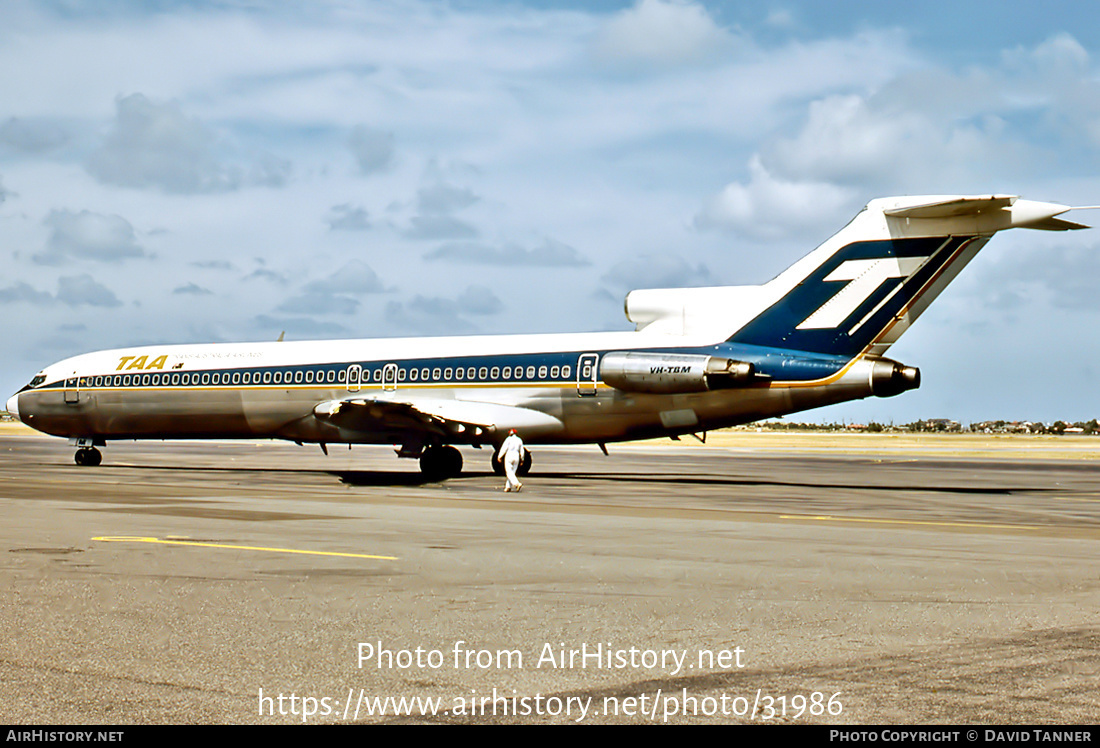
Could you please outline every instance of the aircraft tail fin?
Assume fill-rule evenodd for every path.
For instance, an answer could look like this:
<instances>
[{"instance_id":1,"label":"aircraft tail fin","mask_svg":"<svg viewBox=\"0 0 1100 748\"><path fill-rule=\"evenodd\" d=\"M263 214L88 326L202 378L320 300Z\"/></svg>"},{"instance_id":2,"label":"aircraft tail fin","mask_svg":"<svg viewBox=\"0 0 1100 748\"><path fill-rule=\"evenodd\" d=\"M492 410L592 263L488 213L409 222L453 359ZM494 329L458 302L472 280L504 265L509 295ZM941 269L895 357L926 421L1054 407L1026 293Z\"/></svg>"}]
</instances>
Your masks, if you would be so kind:
<instances>
[{"instance_id":1,"label":"aircraft tail fin","mask_svg":"<svg viewBox=\"0 0 1100 748\"><path fill-rule=\"evenodd\" d=\"M679 325L681 333L717 331L731 342L835 355L882 354L905 331L997 231L1013 228L1072 230L1089 227L1059 218L1069 206L1023 200L1009 195L902 197L875 199L842 230L771 281L759 286L632 292L627 299L627 315L643 329L656 322L655 331L671 331Z\"/></svg>"},{"instance_id":2,"label":"aircraft tail fin","mask_svg":"<svg viewBox=\"0 0 1100 748\"><path fill-rule=\"evenodd\" d=\"M1011 228L1070 230L1088 227L1058 218L1069 206L1024 200L1006 195L923 198L887 198L874 201L842 231L764 287L772 289L770 306L731 335L730 341L852 356L865 352L880 356L921 314L996 232Z\"/></svg>"}]
</instances>

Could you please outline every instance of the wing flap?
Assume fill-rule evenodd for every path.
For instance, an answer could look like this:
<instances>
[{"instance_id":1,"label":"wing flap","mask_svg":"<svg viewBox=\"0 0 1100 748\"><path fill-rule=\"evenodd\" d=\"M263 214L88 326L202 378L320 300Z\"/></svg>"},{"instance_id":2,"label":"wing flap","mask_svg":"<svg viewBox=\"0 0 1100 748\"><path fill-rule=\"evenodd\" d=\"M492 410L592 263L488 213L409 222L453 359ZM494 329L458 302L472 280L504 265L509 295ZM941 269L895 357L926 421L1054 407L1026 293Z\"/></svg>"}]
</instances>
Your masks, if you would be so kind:
<instances>
[{"instance_id":1,"label":"wing flap","mask_svg":"<svg viewBox=\"0 0 1100 748\"><path fill-rule=\"evenodd\" d=\"M341 428L359 431L371 431L381 427L414 429L443 434L460 434L468 430L481 430L491 433L515 429L525 436L556 433L565 429L562 421L551 415L525 407L475 401L406 397L392 399L361 396L323 402L314 407L314 416Z\"/></svg>"}]
</instances>

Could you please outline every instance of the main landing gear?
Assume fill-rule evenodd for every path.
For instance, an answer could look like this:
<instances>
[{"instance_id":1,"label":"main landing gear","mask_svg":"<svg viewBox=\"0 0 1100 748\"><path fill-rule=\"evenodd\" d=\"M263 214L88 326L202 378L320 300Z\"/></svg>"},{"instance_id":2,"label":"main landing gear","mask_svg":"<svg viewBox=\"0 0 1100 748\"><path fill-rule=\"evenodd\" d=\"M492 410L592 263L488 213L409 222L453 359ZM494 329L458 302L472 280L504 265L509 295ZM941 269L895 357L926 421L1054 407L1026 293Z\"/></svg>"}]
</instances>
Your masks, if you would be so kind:
<instances>
[{"instance_id":1,"label":"main landing gear","mask_svg":"<svg viewBox=\"0 0 1100 748\"><path fill-rule=\"evenodd\" d=\"M75 463L80 466L97 466L101 464L102 459L102 455L100 451L94 447L82 447L77 450L74 457Z\"/></svg>"},{"instance_id":2,"label":"main landing gear","mask_svg":"<svg viewBox=\"0 0 1100 748\"><path fill-rule=\"evenodd\" d=\"M461 473L463 462L462 456L458 449L452 446L433 446L425 449L420 457L420 467L423 474L431 480L439 480L456 477Z\"/></svg>"},{"instance_id":3,"label":"main landing gear","mask_svg":"<svg viewBox=\"0 0 1100 748\"><path fill-rule=\"evenodd\" d=\"M530 471L532 464L531 452L525 448L523 451L524 455L516 471L518 476L526 476ZM505 476L505 471L503 462L500 458L499 451L495 451L491 459L491 465L495 474L499 476Z\"/></svg>"},{"instance_id":4,"label":"main landing gear","mask_svg":"<svg viewBox=\"0 0 1100 748\"><path fill-rule=\"evenodd\" d=\"M421 472L431 480L443 480L456 477L461 474L463 466L463 458L458 449L452 446L431 446L424 449L419 458ZM517 469L517 475L524 476L529 473L532 465L532 460L530 451L525 450L523 459ZM498 453L494 452L491 461L493 472L500 476L504 476L504 468Z\"/></svg>"}]
</instances>

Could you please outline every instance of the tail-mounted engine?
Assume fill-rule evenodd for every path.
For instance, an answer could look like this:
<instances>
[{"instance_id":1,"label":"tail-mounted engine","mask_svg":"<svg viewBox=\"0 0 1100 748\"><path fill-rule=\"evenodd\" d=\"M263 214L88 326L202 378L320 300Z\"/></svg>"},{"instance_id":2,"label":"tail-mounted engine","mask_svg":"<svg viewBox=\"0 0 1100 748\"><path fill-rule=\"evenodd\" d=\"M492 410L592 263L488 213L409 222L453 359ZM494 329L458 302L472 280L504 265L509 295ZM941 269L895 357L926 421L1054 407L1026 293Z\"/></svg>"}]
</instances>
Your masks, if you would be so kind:
<instances>
[{"instance_id":1,"label":"tail-mounted engine","mask_svg":"<svg viewBox=\"0 0 1100 748\"><path fill-rule=\"evenodd\" d=\"M893 360L881 358L873 360L870 377L871 392L874 396L885 397L891 397L913 389L920 388L920 372L918 368L904 365Z\"/></svg>"},{"instance_id":2,"label":"tail-mounted engine","mask_svg":"<svg viewBox=\"0 0 1100 748\"><path fill-rule=\"evenodd\" d=\"M764 379L756 374L753 364L715 356L665 354L638 352L615 352L604 355L600 368L601 379L607 384L624 392L658 394L673 394L692 393L746 386L755 380Z\"/></svg>"}]
</instances>

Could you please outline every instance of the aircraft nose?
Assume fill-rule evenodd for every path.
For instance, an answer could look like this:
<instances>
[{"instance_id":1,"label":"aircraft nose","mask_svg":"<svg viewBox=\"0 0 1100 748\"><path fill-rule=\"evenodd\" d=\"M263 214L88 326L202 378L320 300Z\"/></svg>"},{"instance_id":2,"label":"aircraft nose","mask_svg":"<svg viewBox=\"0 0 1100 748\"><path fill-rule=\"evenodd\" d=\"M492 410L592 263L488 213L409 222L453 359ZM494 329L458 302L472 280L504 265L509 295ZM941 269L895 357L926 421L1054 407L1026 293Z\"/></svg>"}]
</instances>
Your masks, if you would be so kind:
<instances>
[{"instance_id":1,"label":"aircraft nose","mask_svg":"<svg viewBox=\"0 0 1100 748\"><path fill-rule=\"evenodd\" d=\"M18 394L12 396L8 399L5 407L10 414L21 420L18 409Z\"/></svg>"}]
</instances>

